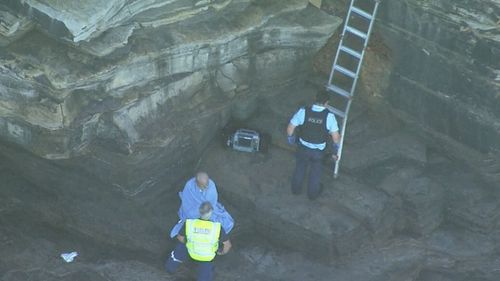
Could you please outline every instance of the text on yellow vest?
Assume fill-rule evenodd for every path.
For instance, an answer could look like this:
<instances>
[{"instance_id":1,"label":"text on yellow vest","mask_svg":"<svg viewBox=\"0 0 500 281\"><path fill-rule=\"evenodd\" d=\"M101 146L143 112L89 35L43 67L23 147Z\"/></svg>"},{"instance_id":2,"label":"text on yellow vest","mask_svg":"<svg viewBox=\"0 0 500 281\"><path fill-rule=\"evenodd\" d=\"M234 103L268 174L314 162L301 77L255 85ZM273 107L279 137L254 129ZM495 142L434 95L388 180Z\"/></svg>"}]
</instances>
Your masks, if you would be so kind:
<instances>
[{"instance_id":1,"label":"text on yellow vest","mask_svg":"<svg viewBox=\"0 0 500 281\"><path fill-rule=\"evenodd\" d=\"M192 259L199 261L209 261L213 260L216 254L219 244L219 240L221 227L220 223L208 221L197 219L187 219L186 222L186 246L189 254Z\"/></svg>"}]
</instances>

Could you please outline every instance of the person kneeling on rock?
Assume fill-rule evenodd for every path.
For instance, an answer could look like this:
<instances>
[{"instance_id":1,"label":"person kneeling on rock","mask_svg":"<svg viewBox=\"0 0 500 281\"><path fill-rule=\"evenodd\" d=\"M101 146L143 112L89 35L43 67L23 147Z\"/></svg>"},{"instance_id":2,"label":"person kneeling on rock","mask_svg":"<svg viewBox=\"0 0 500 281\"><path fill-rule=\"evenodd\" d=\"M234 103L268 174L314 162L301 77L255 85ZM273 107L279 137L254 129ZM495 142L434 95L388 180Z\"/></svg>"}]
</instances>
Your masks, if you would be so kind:
<instances>
[{"instance_id":1,"label":"person kneeling on rock","mask_svg":"<svg viewBox=\"0 0 500 281\"><path fill-rule=\"evenodd\" d=\"M189 258L198 264L198 276L197 281L213 281L213 266L212 262L216 255L224 255L231 249L231 243L228 236L222 227L220 223L210 221L213 209L211 203L207 201L201 204L199 209L200 219L187 219L185 225L182 227L177 236L179 242L175 248L171 253L169 258L166 263L166 271L173 274L183 262Z\"/></svg>"}]
</instances>

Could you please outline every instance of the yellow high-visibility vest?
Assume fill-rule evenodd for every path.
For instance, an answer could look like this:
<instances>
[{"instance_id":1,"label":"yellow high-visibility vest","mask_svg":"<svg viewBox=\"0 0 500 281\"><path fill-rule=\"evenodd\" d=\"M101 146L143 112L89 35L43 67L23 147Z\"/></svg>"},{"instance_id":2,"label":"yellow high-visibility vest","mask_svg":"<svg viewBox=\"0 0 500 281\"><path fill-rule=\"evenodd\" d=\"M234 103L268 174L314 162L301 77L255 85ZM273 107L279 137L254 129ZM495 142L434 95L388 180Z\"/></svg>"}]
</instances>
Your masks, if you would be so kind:
<instances>
[{"instance_id":1,"label":"yellow high-visibility vest","mask_svg":"<svg viewBox=\"0 0 500 281\"><path fill-rule=\"evenodd\" d=\"M216 254L219 244L219 240L221 227L220 223L208 221L197 219L187 219L186 222L186 246L189 254L191 258L197 261L209 261L213 260Z\"/></svg>"}]
</instances>

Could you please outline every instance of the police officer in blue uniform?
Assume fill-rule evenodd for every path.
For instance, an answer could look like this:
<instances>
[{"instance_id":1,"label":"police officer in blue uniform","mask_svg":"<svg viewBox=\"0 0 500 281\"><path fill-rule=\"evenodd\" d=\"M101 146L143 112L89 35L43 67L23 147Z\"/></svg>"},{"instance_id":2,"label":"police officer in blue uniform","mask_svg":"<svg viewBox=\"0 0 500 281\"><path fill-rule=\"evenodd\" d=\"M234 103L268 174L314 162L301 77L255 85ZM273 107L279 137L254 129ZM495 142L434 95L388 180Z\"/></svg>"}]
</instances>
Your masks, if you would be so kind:
<instances>
[{"instance_id":1,"label":"police officer in blue uniform","mask_svg":"<svg viewBox=\"0 0 500 281\"><path fill-rule=\"evenodd\" d=\"M307 194L309 199L313 200L319 196L321 192L320 182L322 167L322 160L327 143L328 138L331 137L333 144L333 157L336 158L340 137L338 125L334 115L326 107L329 101L329 96L327 92L321 91L316 96L315 103L311 106L300 108L294 115L287 126L288 143L293 145L297 142L296 161L296 165L292 179L291 189L293 194L300 194L302 190L305 174L309 167L309 174ZM294 134L297 127L301 126L300 128L297 140Z\"/></svg>"}]
</instances>

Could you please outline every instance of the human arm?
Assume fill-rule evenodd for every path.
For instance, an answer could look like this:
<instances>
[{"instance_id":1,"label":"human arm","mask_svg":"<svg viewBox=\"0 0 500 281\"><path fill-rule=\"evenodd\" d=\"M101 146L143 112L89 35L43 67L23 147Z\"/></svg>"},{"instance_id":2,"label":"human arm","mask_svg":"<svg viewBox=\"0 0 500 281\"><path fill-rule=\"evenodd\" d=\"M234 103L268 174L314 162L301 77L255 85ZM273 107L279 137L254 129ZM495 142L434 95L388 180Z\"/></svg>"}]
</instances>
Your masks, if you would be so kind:
<instances>
[{"instance_id":1,"label":"human arm","mask_svg":"<svg viewBox=\"0 0 500 281\"><path fill-rule=\"evenodd\" d=\"M181 206L179 212L179 217L181 220L198 218L199 214L199 210L198 209L200 204L204 201L200 197L200 193L196 185L196 181L194 177L187 181L183 190L180 194L181 196Z\"/></svg>"},{"instance_id":2,"label":"human arm","mask_svg":"<svg viewBox=\"0 0 500 281\"><path fill-rule=\"evenodd\" d=\"M224 255L228 253L232 246L231 242L229 239L223 242L222 243L222 249L217 252L218 255Z\"/></svg>"},{"instance_id":3,"label":"human arm","mask_svg":"<svg viewBox=\"0 0 500 281\"><path fill-rule=\"evenodd\" d=\"M178 241L184 244L186 243L186 239L184 235L182 234L185 234L186 230L186 229L185 225L183 225L176 237Z\"/></svg>"},{"instance_id":4,"label":"human arm","mask_svg":"<svg viewBox=\"0 0 500 281\"><path fill-rule=\"evenodd\" d=\"M332 159L333 157L335 161L336 160L338 159L338 152L340 141L340 135L338 131L334 131L336 132L331 132L330 135L332 139L333 145L333 150Z\"/></svg>"},{"instance_id":5,"label":"human arm","mask_svg":"<svg viewBox=\"0 0 500 281\"><path fill-rule=\"evenodd\" d=\"M214 181L210 179L209 180L208 187L207 186L206 198L203 200L205 201L209 201L212 205L214 209L218 201L218 191Z\"/></svg>"},{"instance_id":6,"label":"human arm","mask_svg":"<svg viewBox=\"0 0 500 281\"><path fill-rule=\"evenodd\" d=\"M178 241L184 244L185 244L185 236L178 234L176 238L177 238Z\"/></svg>"},{"instance_id":7,"label":"human arm","mask_svg":"<svg viewBox=\"0 0 500 281\"><path fill-rule=\"evenodd\" d=\"M332 139L333 143L338 145L340 142L340 133L337 131L333 132L331 132L330 135Z\"/></svg>"},{"instance_id":8,"label":"human arm","mask_svg":"<svg viewBox=\"0 0 500 281\"><path fill-rule=\"evenodd\" d=\"M292 145L296 143L296 136L295 138L294 133L296 126L292 125L294 124L289 123L287 129L287 140L288 144Z\"/></svg>"},{"instance_id":9,"label":"human arm","mask_svg":"<svg viewBox=\"0 0 500 281\"><path fill-rule=\"evenodd\" d=\"M222 246L218 248L217 255L225 255L231 249L232 245L228 236L224 229L221 229L220 234L219 241L221 241Z\"/></svg>"},{"instance_id":10,"label":"human arm","mask_svg":"<svg viewBox=\"0 0 500 281\"><path fill-rule=\"evenodd\" d=\"M287 134L288 136L292 136L294 133L296 126L291 123L289 123L287 127Z\"/></svg>"},{"instance_id":11,"label":"human arm","mask_svg":"<svg viewBox=\"0 0 500 281\"><path fill-rule=\"evenodd\" d=\"M304 123L305 113L305 109L301 108L294 115L290 121L287 127L287 133L288 143L291 144L295 144L296 140L295 136L294 135L296 127L301 125Z\"/></svg>"},{"instance_id":12,"label":"human arm","mask_svg":"<svg viewBox=\"0 0 500 281\"><path fill-rule=\"evenodd\" d=\"M327 119L327 128L329 132L329 134L332 140L332 146L333 154L332 156L336 161L338 157L337 155L341 138L339 131L339 128L334 114L329 113Z\"/></svg>"}]
</instances>

